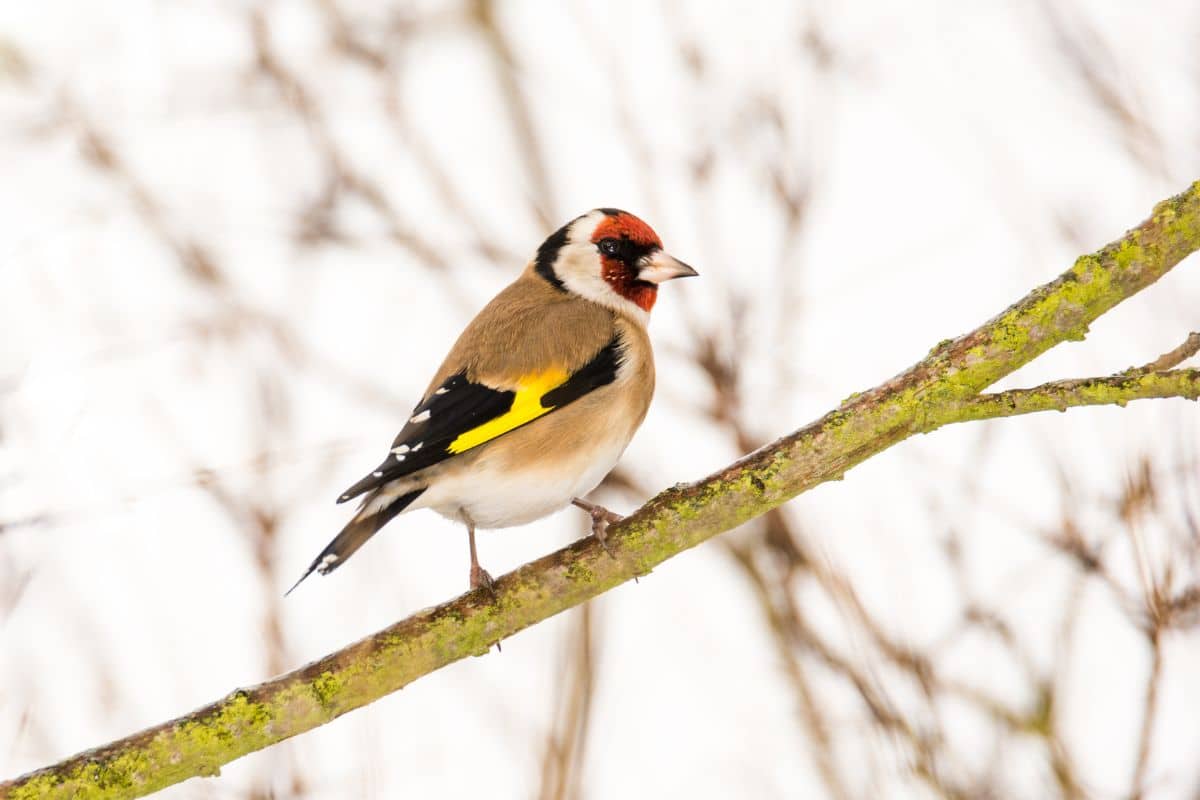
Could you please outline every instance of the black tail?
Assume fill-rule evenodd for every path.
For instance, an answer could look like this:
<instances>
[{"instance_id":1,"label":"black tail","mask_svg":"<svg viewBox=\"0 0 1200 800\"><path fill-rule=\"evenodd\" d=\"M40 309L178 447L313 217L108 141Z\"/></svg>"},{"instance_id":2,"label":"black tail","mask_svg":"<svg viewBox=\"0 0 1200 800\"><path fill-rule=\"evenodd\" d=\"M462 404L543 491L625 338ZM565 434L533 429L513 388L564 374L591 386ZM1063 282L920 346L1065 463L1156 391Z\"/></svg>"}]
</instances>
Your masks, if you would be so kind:
<instances>
[{"instance_id":1,"label":"black tail","mask_svg":"<svg viewBox=\"0 0 1200 800\"><path fill-rule=\"evenodd\" d=\"M365 511L368 504L374 499L374 495L368 496L359 511L334 539L325 547L295 584L285 594L285 598L310 575L315 571L323 575L333 571L352 555L370 538L392 519L404 510L426 490L422 488L400 496L384 508L369 513Z\"/></svg>"}]
</instances>

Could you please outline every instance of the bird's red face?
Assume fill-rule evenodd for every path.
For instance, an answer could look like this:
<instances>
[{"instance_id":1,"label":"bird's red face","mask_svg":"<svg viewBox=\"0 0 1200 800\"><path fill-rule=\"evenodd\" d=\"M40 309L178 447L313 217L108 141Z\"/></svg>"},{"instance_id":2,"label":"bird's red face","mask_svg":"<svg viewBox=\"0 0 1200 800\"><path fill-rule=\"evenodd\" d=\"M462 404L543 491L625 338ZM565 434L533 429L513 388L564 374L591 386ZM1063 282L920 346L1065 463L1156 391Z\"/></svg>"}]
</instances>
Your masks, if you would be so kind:
<instances>
[{"instance_id":1,"label":"bird's red face","mask_svg":"<svg viewBox=\"0 0 1200 800\"><path fill-rule=\"evenodd\" d=\"M538 252L535 267L538 273L560 288L615 309L644 317L654 307L659 283L669 280L698 274L691 267L665 253L660 239L648 225L636 216L618 209L604 208L592 211L574 220L547 239Z\"/></svg>"},{"instance_id":2,"label":"bird's red face","mask_svg":"<svg viewBox=\"0 0 1200 800\"><path fill-rule=\"evenodd\" d=\"M641 260L656 251L662 251L662 243L656 233L642 220L626 212L619 211L607 216L595 227L591 240L599 251L601 262L601 276L614 292L648 312L652 309L657 297L657 284L638 278Z\"/></svg>"}]
</instances>

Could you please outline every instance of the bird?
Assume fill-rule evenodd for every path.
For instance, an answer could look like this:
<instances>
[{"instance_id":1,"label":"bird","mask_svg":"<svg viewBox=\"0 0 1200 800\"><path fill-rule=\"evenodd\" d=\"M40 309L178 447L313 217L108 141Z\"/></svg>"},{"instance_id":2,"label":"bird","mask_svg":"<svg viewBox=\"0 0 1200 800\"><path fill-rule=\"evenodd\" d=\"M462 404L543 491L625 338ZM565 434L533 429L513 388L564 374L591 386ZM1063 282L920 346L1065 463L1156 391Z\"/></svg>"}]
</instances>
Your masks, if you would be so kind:
<instances>
[{"instance_id":1,"label":"bird","mask_svg":"<svg viewBox=\"0 0 1200 800\"><path fill-rule=\"evenodd\" d=\"M524 525L573 504L589 513L593 534L610 553L605 531L622 517L584 498L615 466L648 412L655 385L654 359L647 327L662 282L699 274L691 266L666 253L656 232L636 215L614 208L597 208L568 222L544 240L517 279L497 294L464 329L395 439L382 463L336 498L339 504L362 497L355 515L313 561L288 594L314 572L324 575L336 570L385 525L402 513L426 507L465 526L468 536L471 590L493 590L494 580L478 561L475 531Z\"/></svg>"}]
</instances>

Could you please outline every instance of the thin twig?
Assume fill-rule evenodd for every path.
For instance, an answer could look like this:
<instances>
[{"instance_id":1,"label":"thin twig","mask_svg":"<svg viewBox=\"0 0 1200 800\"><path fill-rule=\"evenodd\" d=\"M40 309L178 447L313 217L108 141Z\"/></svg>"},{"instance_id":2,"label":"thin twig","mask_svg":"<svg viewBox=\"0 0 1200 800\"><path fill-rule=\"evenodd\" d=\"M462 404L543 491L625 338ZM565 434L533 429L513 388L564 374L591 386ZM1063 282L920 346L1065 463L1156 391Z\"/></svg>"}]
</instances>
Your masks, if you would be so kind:
<instances>
[{"instance_id":1,"label":"thin twig","mask_svg":"<svg viewBox=\"0 0 1200 800\"><path fill-rule=\"evenodd\" d=\"M1189 334L1185 341L1177 347L1163 354L1155 359L1134 371L1140 373L1157 372L1171 369L1200 352L1200 333L1194 332Z\"/></svg>"}]
</instances>

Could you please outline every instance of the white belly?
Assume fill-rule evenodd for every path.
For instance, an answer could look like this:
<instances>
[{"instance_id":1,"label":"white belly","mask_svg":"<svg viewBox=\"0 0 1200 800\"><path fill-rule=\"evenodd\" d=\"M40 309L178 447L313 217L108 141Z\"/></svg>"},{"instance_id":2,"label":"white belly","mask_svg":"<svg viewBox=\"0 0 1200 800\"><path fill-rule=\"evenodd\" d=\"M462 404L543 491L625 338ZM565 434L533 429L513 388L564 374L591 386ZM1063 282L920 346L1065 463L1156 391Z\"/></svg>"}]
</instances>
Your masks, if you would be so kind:
<instances>
[{"instance_id":1,"label":"white belly","mask_svg":"<svg viewBox=\"0 0 1200 800\"><path fill-rule=\"evenodd\" d=\"M552 467L535 464L522 470L512 470L485 457L458 473L441 476L414 504L413 508L428 507L453 520L464 522L463 513L481 529L501 528L526 524L567 506L573 498L582 497L594 489L615 466L629 440L615 439L600 445L571 459L559 461Z\"/></svg>"}]
</instances>

